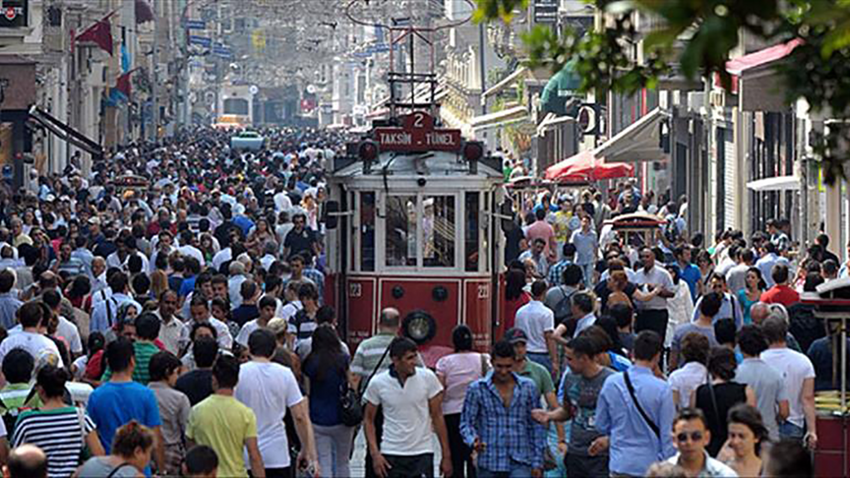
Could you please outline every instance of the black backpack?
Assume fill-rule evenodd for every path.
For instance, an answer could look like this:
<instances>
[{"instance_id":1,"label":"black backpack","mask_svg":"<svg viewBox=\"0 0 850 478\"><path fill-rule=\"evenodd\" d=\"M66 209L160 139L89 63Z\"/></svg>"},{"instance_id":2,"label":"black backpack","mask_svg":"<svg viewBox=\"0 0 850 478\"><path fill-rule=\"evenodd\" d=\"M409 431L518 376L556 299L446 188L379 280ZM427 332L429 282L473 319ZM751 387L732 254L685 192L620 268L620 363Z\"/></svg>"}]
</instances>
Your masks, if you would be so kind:
<instances>
[{"instance_id":1,"label":"black backpack","mask_svg":"<svg viewBox=\"0 0 850 478\"><path fill-rule=\"evenodd\" d=\"M571 301L571 297L575 294L576 290L575 289L568 293L565 290L564 286L559 286L558 289L561 293L562 297L555 305L553 310L556 323L565 323L572 318Z\"/></svg>"}]
</instances>

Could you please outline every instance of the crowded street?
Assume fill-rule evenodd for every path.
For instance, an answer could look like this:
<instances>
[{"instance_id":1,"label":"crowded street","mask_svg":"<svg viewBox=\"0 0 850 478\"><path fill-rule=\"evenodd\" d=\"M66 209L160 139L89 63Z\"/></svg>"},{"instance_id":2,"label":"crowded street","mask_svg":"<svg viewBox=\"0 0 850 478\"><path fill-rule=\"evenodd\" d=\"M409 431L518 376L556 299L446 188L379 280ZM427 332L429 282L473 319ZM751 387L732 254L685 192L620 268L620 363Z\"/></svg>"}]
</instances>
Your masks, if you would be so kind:
<instances>
[{"instance_id":1,"label":"crowded street","mask_svg":"<svg viewBox=\"0 0 850 478\"><path fill-rule=\"evenodd\" d=\"M847 331L850 308L850 203L846 149L850 105L842 94L850 8L843 2L763 2L760 8L709 1L623 2L552 0L103 0L99 2L0 0L0 435L0 465L6 478L102 477L463 478L805 478L850 476Z\"/></svg>"}]
</instances>

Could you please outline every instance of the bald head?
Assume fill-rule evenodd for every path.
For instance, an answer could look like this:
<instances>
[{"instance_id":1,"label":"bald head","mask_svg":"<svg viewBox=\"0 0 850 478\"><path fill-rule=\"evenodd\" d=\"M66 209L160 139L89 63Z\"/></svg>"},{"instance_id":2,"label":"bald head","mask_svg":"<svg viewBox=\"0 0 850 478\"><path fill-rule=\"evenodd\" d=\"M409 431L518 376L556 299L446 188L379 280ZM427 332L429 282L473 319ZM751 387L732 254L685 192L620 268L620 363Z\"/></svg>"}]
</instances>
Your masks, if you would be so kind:
<instances>
[{"instance_id":1,"label":"bald head","mask_svg":"<svg viewBox=\"0 0 850 478\"><path fill-rule=\"evenodd\" d=\"M750 315L752 320L754 324L760 324L763 320L767 318L770 313L769 305L763 302L758 302L753 304L750 310Z\"/></svg>"},{"instance_id":2,"label":"bald head","mask_svg":"<svg viewBox=\"0 0 850 478\"><path fill-rule=\"evenodd\" d=\"M10 452L6 469L8 478L47 478L47 458L44 452L39 448L33 445L24 444L14 449Z\"/></svg>"},{"instance_id":3,"label":"bald head","mask_svg":"<svg viewBox=\"0 0 850 478\"><path fill-rule=\"evenodd\" d=\"M397 309L393 308L386 308L381 311L380 317L379 324L382 329L391 331L395 331L398 329L400 320L400 313Z\"/></svg>"}]
</instances>

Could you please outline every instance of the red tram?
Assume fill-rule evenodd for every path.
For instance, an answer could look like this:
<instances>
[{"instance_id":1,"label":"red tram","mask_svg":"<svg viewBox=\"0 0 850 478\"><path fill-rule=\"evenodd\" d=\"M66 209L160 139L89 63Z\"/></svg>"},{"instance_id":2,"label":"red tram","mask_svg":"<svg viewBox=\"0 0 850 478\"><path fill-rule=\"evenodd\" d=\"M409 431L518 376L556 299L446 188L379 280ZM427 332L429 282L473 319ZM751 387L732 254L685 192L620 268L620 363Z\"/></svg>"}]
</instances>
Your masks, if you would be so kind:
<instances>
[{"instance_id":1,"label":"red tram","mask_svg":"<svg viewBox=\"0 0 850 478\"><path fill-rule=\"evenodd\" d=\"M426 110L414 112L374 128L363 141L349 148L354 153L338 161L329 181L328 267L336 293L334 297L349 341L353 346L375 333L380 310L389 307L397 308L403 316L402 328L405 334L420 344L426 363L431 364L451 349L451 331L456 324L466 324L473 330L476 348L485 350L489 347L498 303L497 285L502 263L499 243L502 236L496 212L503 196L500 159L485 156L481 143L463 141L459 131L437 127L433 118Z\"/></svg>"}]
</instances>

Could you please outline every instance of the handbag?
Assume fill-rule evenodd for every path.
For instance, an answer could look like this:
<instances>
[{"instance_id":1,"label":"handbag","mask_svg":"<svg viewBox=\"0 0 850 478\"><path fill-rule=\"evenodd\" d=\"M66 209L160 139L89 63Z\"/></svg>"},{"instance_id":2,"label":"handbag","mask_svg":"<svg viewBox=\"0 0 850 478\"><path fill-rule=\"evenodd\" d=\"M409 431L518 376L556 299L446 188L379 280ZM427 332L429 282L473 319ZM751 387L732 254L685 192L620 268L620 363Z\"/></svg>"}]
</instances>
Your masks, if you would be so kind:
<instances>
[{"instance_id":1,"label":"handbag","mask_svg":"<svg viewBox=\"0 0 850 478\"><path fill-rule=\"evenodd\" d=\"M340 414L342 423L346 426L352 427L361 424L363 417L363 410L359 394L349 386L347 381L341 385L340 392Z\"/></svg>"},{"instance_id":2,"label":"handbag","mask_svg":"<svg viewBox=\"0 0 850 478\"><path fill-rule=\"evenodd\" d=\"M351 427L359 425L363 419L363 407L360 393L350 387L349 382L345 381L340 388L340 402L339 400L341 420L344 425ZM380 368L389 351L388 345L378 363L364 383L368 384Z\"/></svg>"}]
</instances>

